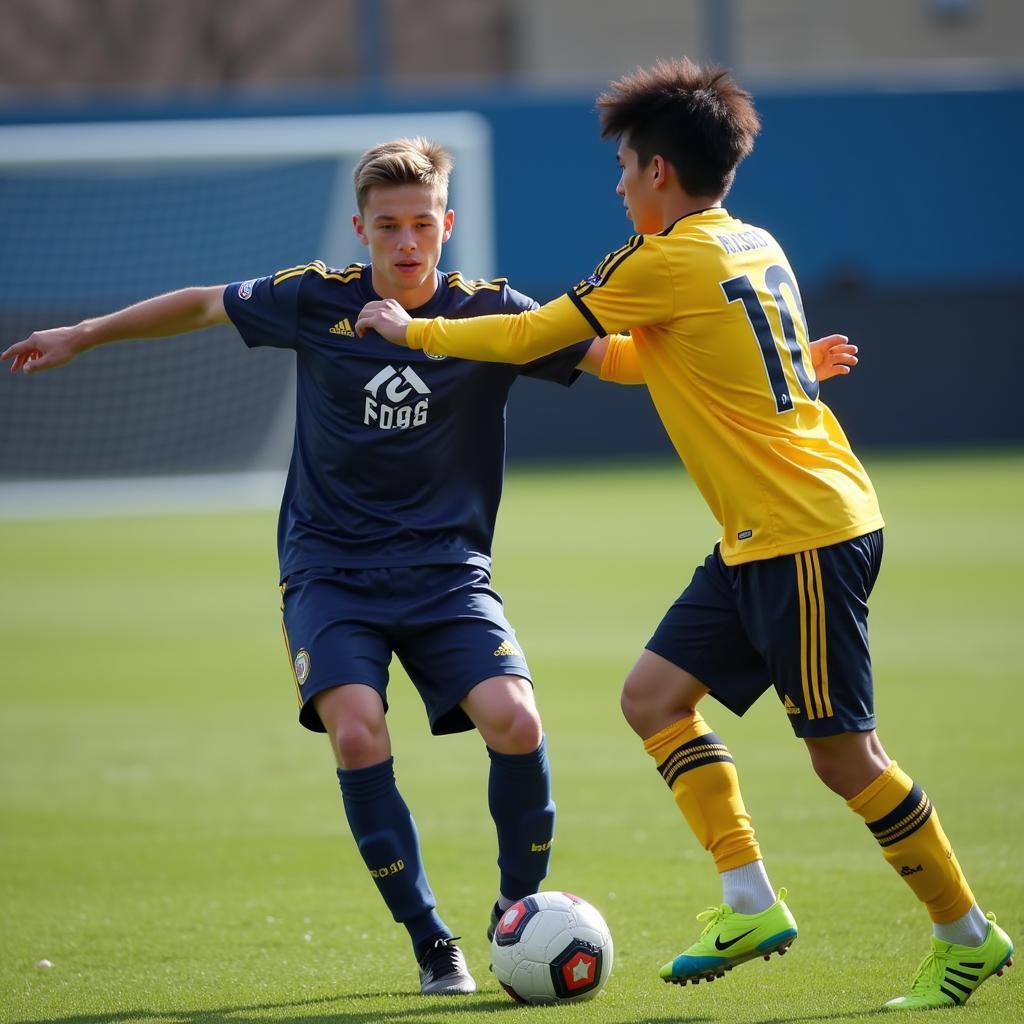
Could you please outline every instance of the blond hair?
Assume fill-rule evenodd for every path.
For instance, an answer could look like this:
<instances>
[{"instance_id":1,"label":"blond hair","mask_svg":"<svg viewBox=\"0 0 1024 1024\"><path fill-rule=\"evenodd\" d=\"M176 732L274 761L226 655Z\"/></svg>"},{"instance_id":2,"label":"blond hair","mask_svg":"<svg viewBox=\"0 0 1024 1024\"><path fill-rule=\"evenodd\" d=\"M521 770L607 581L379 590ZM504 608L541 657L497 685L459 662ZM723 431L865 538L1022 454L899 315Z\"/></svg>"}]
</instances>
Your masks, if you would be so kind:
<instances>
[{"instance_id":1,"label":"blond hair","mask_svg":"<svg viewBox=\"0 0 1024 1024\"><path fill-rule=\"evenodd\" d=\"M443 208L447 205L449 175L454 163L453 157L443 146L422 136L412 138L402 138L377 145L365 152L357 163L353 175L358 209L362 214L371 188L413 184L429 186Z\"/></svg>"}]
</instances>

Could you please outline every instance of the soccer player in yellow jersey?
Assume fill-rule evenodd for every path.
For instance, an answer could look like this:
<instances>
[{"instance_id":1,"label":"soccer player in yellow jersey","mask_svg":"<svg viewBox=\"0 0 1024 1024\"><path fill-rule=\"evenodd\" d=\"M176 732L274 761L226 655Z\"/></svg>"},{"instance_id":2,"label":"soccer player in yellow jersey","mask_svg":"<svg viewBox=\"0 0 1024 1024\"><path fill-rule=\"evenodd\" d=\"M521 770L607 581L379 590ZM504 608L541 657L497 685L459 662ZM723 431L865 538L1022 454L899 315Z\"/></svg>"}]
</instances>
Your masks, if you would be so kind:
<instances>
[{"instance_id":1,"label":"soccer player in yellow jersey","mask_svg":"<svg viewBox=\"0 0 1024 1024\"><path fill-rule=\"evenodd\" d=\"M1009 965L1014 948L1007 934L979 909L927 794L887 754L875 732L872 674L867 637L867 602L881 564L883 523L874 490L831 411L820 400L797 281L781 247L767 231L735 220L722 205L738 164L750 152L760 124L750 98L724 70L682 60L640 70L614 83L598 101L604 136L619 139L619 188L637 233L567 295L520 316L486 316L462 320L413 320L393 301L369 303L356 325L430 354L523 363L593 334L606 337L601 373L607 379L642 377L681 458L722 527L721 541L665 616L625 682L621 705L699 841L711 853L723 883L722 905L699 916L707 923L698 941L661 968L663 980L682 984L719 977L739 963L786 950L798 934L794 917L770 884L740 791L733 757L697 708L707 694L741 715L772 685L797 736L804 739L815 773L865 821L887 860L926 907L933 923L932 951L922 963L909 993L885 1004L893 1010L961 1005L985 979Z\"/></svg>"}]
</instances>

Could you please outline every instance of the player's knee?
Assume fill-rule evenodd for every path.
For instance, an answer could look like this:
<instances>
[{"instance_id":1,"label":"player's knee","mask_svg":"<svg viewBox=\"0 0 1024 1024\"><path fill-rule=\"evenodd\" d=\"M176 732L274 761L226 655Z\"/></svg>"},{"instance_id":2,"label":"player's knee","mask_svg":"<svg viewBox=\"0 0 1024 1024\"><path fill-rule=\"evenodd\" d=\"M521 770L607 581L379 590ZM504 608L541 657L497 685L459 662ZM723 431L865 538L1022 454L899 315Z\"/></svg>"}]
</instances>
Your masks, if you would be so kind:
<instances>
[{"instance_id":1,"label":"player's knee","mask_svg":"<svg viewBox=\"0 0 1024 1024\"><path fill-rule=\"evenodd\" d=\"M814 769L819 778L829 790L846 800L850 800L865 788L871 780L865 775L851 766L832 760L820 762L812 760Z\"/></svg>"},{"instance_id":2,"label":"player's knee","mask_svg":"<svg viewBox=\"0 0 1024 1024\"><path fill-rule=\"evenodd\" d=\"M497 722L492 723L491 735L486 737L489 747L502 753L517 754L531 753L539 747L543 736L543 730L539 713L533 703L511 703Z\"/></svg>"},{"instance_id":3,"label":"player's knee","mask_svg":"<svg viewBox=\"0 0 1024 1024\"><path fill-rule=\"evenodd\" d=\"M386 760L390 755L390 744L387 731L382 723L360 718L346 718L333 722L329 734L339 764L346 768L355 768L368 766Z\"/></svg>"},{"instance_id":4,"label":"player's knee","mask_svg":"<svg viewBox=\"0 0 1024 1024\"><path fill-rule=\"evenodd\" d=\"M860 793L886 769L889 760L877 738L873 734L850 734L818 740L808 740L807 745L813 769L825 786L838 795L848 800Z\"/></svg>"},{"instance_id":5,"label":"player's knee","mask_svg":"<svg viewBox=\"0 0 1024 1024\"><path fill-rule=\"evenodd\" d=\"M526 679L510 676L491 678L476 686L461 703L487 745L496 752L508 754L522 754L534 752L539 746L543 737L543 727L534 699L532 686Z\"/></svg>"},{"instance_id":6,"label":"player's knee","mask_svg":"<svg viewBox=\"0 0 1024 1024\"><path fill-rule=\"evenodd\" d=\"M625 680L620 700L620 707L627 722L634 731L643 738L647 738L694 712L697 703L708 690L695 677L650 651L644 651Z\"/></svg>"},{"instance_id":7,"label":"player's knee","mask_svg":"<svg viewBox=\"0 0 1024 1024\"><path fill-rule=\"evenodd\" d=\"M384 705L380 694L368 685L352 684L330 688L314 696L314 706L328 736L339 766L348 769L357 769L376 764L390 757L390 740L386 724Z\"/></svg>"},{"instance_id":8,"label":"player's knee","mask_svg":"<svg viewBox=\"0 0 1024 1024\"><path fill-rule=\"evenodd\" d=\"M645 739L663 728L667 718L677 717L666 708L664 700L650 690L643 679L632 672L625 681L620 698L620 708L626 721L636 734Z\"/></svg>"},{"instance_id":9,"label":"player's knee","mask_svg":"<svg viewBox=\"0 0 1024 1024\"><path fill-rule=\"evenodd\" d=\"M811 760L813 769L824 785L835 793L840 794L847 788L846 781L846 770L840 761L828 755L817 752L811 749Z\"/></svg>"},{"instance_id":10,"label":"player's knee","mask_svg":"<svg viewBox=\"0 0 1024 1024\"><path fill-rule=\"evenodd\" d=\"M646 739L685 715L692 714L693 708L671 690L652 687L649 679L642 673L634 671L625 680L620 698L620 708L626 721L636 734Z\"/></svg>"},{"instance_id":11,"label":"player's knee","mask_svg":"<svg viewBox=\"0 0 1024 1024\"><path fill-rule=\"evenodd\" d=\"M630 687L630 679L627 678L620 696L620 709L626 721L635 732L642 736L644 732L645 715L646 705L634 688Z\"/></svg>"}]
</instances>

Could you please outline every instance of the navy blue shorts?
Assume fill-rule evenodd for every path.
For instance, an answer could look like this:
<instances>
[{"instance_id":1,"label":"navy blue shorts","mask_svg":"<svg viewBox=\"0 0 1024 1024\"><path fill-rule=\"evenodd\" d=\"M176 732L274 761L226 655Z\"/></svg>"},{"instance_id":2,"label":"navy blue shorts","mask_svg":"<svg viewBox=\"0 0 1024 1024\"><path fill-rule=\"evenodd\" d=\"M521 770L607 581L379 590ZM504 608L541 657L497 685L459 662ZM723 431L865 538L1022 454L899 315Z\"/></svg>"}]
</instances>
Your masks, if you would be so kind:
<instances>
[{"instance_id":1,"label":"navy blue shorts","mask_svg":"<svg viewBox=\"0 0 1024 1024\"><path fill-rule=\"evenodd\" d=\"M882 530L824 548L728 567L722 560L717 546L695 573L690 584L666 614L646 647L696 677L720 703L741 716L773 684L797 736L811 738L875 729L872 670L867 631L868 599L877 577L883 555Z\"/></svg>"},{"instance_id":2,"label":"navy blue shorts","mask_svg":"<svg viewBox=\"0 0 1024 1024\"><path fill-rule=\"evenodd\" d=\"M314 569L292 574L282 586L284 633L299 695L301 724L313 731L325 731L311 700L316 694L339 685L362 683L379 691L386 711L390 660L395 653L421 696L433 734L460 732L474 727L458 703L479 683L494 676L513 675L530 680L529 669L485 568L459 564L365 569Z\"/></svg>"}]
</instances>

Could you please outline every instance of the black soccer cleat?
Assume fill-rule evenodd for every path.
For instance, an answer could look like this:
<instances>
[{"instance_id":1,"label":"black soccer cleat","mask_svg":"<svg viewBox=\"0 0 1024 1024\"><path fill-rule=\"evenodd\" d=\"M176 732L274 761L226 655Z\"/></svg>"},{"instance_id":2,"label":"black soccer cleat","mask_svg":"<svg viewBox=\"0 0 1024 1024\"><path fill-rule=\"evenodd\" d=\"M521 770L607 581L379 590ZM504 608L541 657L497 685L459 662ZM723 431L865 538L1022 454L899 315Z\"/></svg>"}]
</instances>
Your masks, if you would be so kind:
<instances>
[{"instance_id":1,"label":"black soccer cleat","mask_svg":"<svg viewBox=\"0 0 1024 1024\"><path fill-rule=\"evenodd\" d=\"M491 908L489 923L487 929L487 937L488 943L492 941L499 921L501 917L502 913L496 901Z\"/></svg>"},{"instance_id":2,"label":"black soccer cleat","mask_svg":"<svg viewBox=\"0 0 1024 1024\"><path fill-rule=\"evenodd\" d=\"M476 993L476 983L469 971L462 951L455 943L457 936L437 938L419 960L420 974L420 989L422 995L466 995Z\"/></svg>"}]
</instances>

